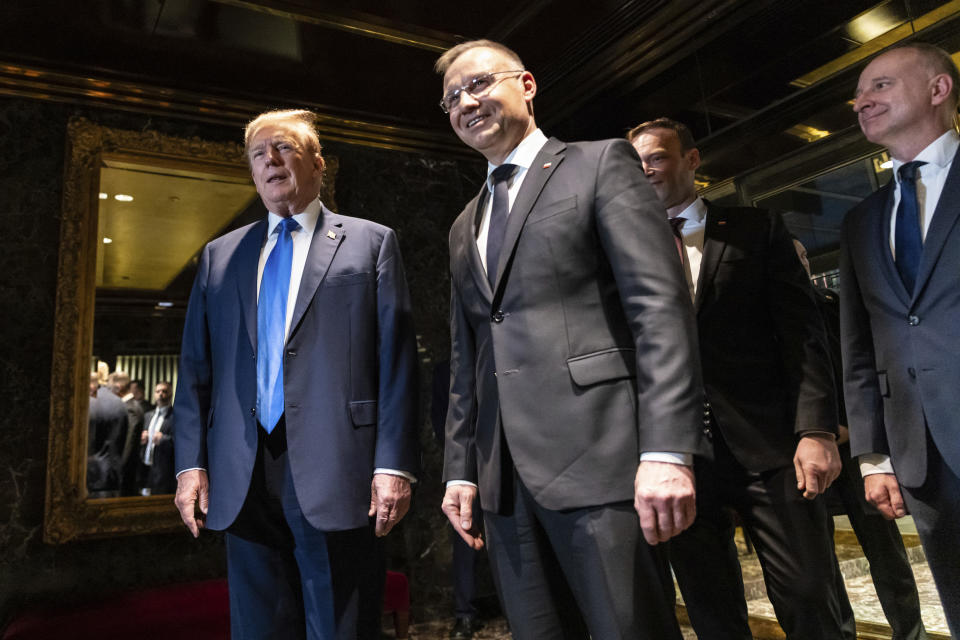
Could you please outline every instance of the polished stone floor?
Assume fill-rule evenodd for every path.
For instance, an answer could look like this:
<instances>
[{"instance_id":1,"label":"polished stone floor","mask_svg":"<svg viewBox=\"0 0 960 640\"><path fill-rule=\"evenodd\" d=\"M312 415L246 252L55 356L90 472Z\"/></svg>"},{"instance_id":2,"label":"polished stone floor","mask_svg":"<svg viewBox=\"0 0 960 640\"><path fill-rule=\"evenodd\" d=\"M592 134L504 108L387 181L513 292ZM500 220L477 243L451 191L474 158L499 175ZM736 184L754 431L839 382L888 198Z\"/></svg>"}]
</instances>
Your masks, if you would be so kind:
<instances>
[{"instance_id":1,"label":"polished stone floor","mask_svg":"<svg viewBox=\"0 0 960 640\"><path fill-rule=\"evenodd\" d=\"M869 571L869 566L843 517L836 520L837 530L837 554L858 625L858 637L866 639L890 638L889 628L877 598ZM923 553L908 518L901 526L919 591L922 615L930 640L949 640L949 634L932 578L924 560ZM776 623L772 606L766 598L760 567L755 555L748 553L742 538L738 533L738 544L741 550L741 562L752 627L757 640L779 640L784 636ZM411 624L409 638L413 640L446 640L452 621L441 616L431 616L432 620L416 621ZM478 640L509 640L511 637L503 617L494 617L485 621L483 627L474 637ZM685 640L695 640L697 636L689 627L683 627ZM682 600L678 608L679 616L683 619ZM394 634L388 631L385 637L396 638ZM385 623L385 630L391 626Z\"/></svg>"}]
</instances>

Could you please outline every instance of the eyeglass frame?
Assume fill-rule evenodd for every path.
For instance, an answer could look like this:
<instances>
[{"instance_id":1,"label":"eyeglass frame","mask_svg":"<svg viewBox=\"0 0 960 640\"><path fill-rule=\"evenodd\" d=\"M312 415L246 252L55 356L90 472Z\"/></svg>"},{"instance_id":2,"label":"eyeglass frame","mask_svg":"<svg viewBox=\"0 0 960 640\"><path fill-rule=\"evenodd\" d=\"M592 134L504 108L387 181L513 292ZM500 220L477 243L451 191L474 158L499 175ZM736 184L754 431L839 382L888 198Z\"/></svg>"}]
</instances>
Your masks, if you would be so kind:
<instances>
[{"instance_id":1,"label":"eyeglass frame","mask_svg":"<svg viewBox=\"0 0 960 640\"><path fill-rule=\"evenodd\" d=\"M465 92L472 97L477 98L490 91L500 81L491 82L490 86L481 91L477 92L468 90L471 86L475 86L478 81L484 78L496 76L502 74L521 74L526 72L526 69L504 71L490 72L483 73L472 78L468 84L460 86L444 95L439 103L440 108L444 114L449 114L453 111L459 108L461 94ZM446 104L448 97L451 101L456 100L453 108L448 108Z\"/></svg>"}]
</instances>

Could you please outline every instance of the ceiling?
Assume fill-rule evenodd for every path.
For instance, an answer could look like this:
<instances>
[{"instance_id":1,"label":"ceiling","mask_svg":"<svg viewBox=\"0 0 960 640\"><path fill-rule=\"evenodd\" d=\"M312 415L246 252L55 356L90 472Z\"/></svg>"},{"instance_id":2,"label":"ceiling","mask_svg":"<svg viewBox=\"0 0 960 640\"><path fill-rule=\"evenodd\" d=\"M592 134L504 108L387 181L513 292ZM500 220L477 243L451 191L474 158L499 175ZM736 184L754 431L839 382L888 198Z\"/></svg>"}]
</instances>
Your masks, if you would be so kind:
<instances>
[{"instance_id":1,"label":"ceiling","mask_svg":"<svg viewBox=\"0 0 960 640\"><path fill-rule=\"evenodd\" d=\"M703 180L719 182L784 156L823 137L856 126L848 104L861 60L872 52L915 33L952 51L960 50L960 1L930 0L568 0L490 0L480 3L392 0L312 1L292 0L8 0L0 5L5 36L0 43L0 93L145 111L238 124L265 107L308 106L320 111L322 136L375 146L454 155L471 155L454 137L436 104L441 86L431 67L441 51L464 38L491 37L515 48L538 80L537 116L546 133L569 139L619 136L638 122L666 114L690 125L704 155Z\"/></svg>"}]
</instances>

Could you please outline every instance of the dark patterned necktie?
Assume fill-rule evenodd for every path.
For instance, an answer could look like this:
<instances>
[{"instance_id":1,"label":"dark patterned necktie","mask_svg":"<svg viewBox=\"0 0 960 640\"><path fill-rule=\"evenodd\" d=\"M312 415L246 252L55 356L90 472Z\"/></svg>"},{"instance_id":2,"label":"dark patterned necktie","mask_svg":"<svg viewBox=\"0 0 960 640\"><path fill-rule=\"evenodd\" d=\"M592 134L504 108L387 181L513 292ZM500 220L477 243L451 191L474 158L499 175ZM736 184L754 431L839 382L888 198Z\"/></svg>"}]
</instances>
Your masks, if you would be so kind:
<instances>
[{"instance_id":1,"label":"dark patterned necktie","mask_svg":"<svg viewBox=\"0 0 960 640\"><path fill-rule=\"evenodd\" d=\"M509 164L502 164L492 172L493 186L493 196L486 251L486 260L487 274L491 287L495 286L499 256L503 246L509 209L508 181L517 169L517 165Z\"/></svg>"},{"instance_id":2,"label":"dark patterned necktie","mask_svg":"<svg viewBox=\"0 0 960 640\"><path fill-rule=\"evenodd\" d=\"M685 251L683 241L682 228L687 219L680 217L668 218L674 237L681 264L683 264L686 260Z\"/></svg>"},{"instance_id":3,"label":"dark patterned necktie","mask_svg":"<svg viewBox=\"0 0 960 640\"><path fill-rule=\"evenodd\" d=\"M900 201L896 212L895 233L895 262L902 281L908 292L912 294L914 289L918 267L922 253L923 244L920 226L919 205L916 187L916 179L919 169L926 162L914 161L903 164L898 171L900 179Z\"/></svg>"}]
</instances>

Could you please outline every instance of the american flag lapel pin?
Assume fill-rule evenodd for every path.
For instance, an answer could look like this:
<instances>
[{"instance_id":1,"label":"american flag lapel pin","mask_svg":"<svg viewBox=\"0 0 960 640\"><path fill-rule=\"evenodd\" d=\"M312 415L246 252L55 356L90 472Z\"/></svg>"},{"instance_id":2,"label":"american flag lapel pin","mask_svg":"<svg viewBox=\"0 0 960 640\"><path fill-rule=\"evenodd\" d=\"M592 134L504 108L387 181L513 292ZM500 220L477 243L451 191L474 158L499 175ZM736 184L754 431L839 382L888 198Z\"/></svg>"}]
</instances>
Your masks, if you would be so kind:
<instances>
[{"instance_id":1,"label":"american flag lapel pin","mask_svg":"<svg viewBox=\"0 0 960 640\"><path fill-rule=\"evenodd\" d=\"M337 234L333 231L328 229L327 234L326 234L328 238L336 240L335 239L337 238Z\"/></svg>"},{"instance_id":2,"label":"american flag lapel pin","mask_svg":"<svg viewBox=\"0 0 960 640\"><path fill-rule=\"evenodd\" d=\"M552 162L548 162L544 164L543 164L542 168L545 169L547 169L551 167L552 166Z\"/></svg>"}]
</instances>

